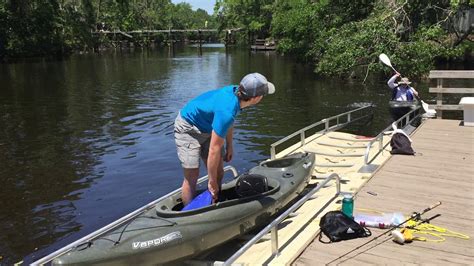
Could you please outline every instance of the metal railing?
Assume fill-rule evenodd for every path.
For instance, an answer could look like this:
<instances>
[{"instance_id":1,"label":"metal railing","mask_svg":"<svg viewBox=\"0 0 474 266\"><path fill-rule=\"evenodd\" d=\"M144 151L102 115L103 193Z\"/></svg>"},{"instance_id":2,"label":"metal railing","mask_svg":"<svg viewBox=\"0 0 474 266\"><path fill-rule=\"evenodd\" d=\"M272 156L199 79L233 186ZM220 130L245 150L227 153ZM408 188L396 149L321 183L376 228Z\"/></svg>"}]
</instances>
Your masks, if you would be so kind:
<instances>
[{"instance_id":1,"label":"metal railing","mask_svg":"<svg viewBox=\"0 0 474 266\"><path fill-rule=\"evenodd\" d=\"M367 117L373 114L373 108L372 104L367 106L361 107L338 115L323 119L320 121L303 128L276 142L271 145L270 154L272 159L276 159L276 147L299 135L300 137L299 146L295 150L305 145L306 139L305 132L318 126L324 125L324 129L315 133L320 133L334 131L344 127L345 126L350 123L352 123ZM354 113L365 110L370 108L371 112L360 117L354 118L353 115ZM334 122L335 120L336 124L331 126L331 122ZM345 122L341 123L342 118L345 118Z\"/></svg>"},{"instance_id":2,"label":"metal railing","mask_svg":"<svg viewBox=\"0 0 474 266\"><path fill-rule=\"evenodd\" d=\"M402 128L410 124L411 122L420 117L422 107L419 107L413 110L412 110L394 122L389 126L383 130L367 144L366 149L364 156L364 165L366 166L370 164L389 144L388 141L384 146L384 137L386 132L392 130L393 127L392 124L396 122L397 128ZM378 152L369 160L370 151L372 147L375 142L378 142Z\"/></svg>"},{"instance_id":3,"label":"metal railing","mask_svg":"<svg viewBox=\"0 0 474 266\"><path fill-rule=\"evenodd\" d=\"M223 265L230 265L234 262L246 251L253 245L269 232L271 231L271 239L272 255L276 257L279 253L278 236L278 225L303 204L330 181L333 179L336 179L336 184L337 192L333 198L332 197L330 201L341 194L340 185L341 181L339 175L335 173L333 173L325 179L321 184L319 184L309 192L300 199L283 213L274 220L250 240L241 248L223 263Z\"/></svg>"},{"instance_id":4,"label":"metal railing","mask_svg":"<svg viewBox=\"0 0 474 266\"><path fill-rule=\"evenodd\" d=\"M163 196L158 199L151 202L140 208L105 226L60 249L32 263L31 265L41 265L47 263L51 261L57 257L67 252L73 248L83 243L89 242L100 235L109 231L134 218L139 215L145 211L150 209L154 207L157 203L164 199L169 197L175 193L181 190L181 187ZM231 166L224 167L224 172L231 171L234 176L234 178L238 176L238 173L235 167ZM208 175L198 178L198 184L203 182L208 179Z\"/></svg>"}]
</instances>

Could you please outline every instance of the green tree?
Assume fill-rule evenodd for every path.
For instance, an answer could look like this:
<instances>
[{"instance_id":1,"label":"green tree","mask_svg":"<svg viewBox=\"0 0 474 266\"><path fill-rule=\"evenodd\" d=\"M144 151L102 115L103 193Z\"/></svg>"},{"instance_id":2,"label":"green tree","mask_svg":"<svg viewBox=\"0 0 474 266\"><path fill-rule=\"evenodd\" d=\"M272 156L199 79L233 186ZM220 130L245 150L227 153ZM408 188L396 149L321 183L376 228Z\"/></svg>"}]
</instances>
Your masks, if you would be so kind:
<instances>
[{"instance_id":1,"label":"green tree","mask_svg":"<svg viewBox=\"0 0 474 266\"><path fill-rule=\"evenodd\" d=\"M206 20L211 27L215 27L214 18L202 10L193 11L189 4L183 3L176 5L172 4L170 0L75 0L5 0L0 2L0 58L10 57L44 55L67 53L73 50L83 50L95 47L97 40L90 32L97 30L97 24L105 25L105 30L119 30L126 31L150 29L166 29L170 27L181 29L194 28L204 28Z\"/></svg>"},{"instance_id":2,"label":"green tree","mask_svg":"<svg viewBox=\"0 0 474 266\"><path fill-rule=\"evenodd\" d=\"M264 38L270 36L270 29L272 18L272 11L275 1L271 0L218 0L216 3L217 18L220 24L220 29L233 28L240 28L246 35L246 41L252 41L253 38Z\"/></svg>"},{"instance_id":3,"label":"green tree","mask_svg":"<svg viewBox=\"0 0 474 266\"><path fill-rule=\"evenodd\" d=\"M465 54L469 54L473 47L472 42L467 41L467 37L472 31L472 27L461 33L455 26L461 12L473 7L472 3L465 1L461 3L457 1L430 0L426 1L419 0L407 1L391 0L367 1L359 0L350 2L339 0L316 1L292 0L277 3L273 16L272 27L272 35L279 40L278 50L285 53L295 55L302 59L315 65L315 71L320 74L345 76L356 71L364 70L366 74L376 71L380 71L382 67L378 62L377 55L383 52L389 54L396 65L411 75L423 75L433 68L434 64L437 60L453 60L460 59Z\"/></svg>"}]
</instances>

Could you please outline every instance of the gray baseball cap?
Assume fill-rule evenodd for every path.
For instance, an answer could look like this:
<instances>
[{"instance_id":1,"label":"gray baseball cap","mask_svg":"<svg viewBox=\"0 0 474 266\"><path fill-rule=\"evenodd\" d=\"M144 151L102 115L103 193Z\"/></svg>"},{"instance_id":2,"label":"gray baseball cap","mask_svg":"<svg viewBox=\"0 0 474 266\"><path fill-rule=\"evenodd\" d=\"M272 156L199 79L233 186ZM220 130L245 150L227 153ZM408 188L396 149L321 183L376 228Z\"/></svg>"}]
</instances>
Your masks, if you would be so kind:
<instances>
[{"instance_id":1,"label":"gray baseball cap","mask_svg":"<svg viewBox=\"0 0 474 266\"><path fill-rule=\"evenodd\" d=\"M254 97L263 95L272 94L275 92L275 88L274 84L270 82L262 75L258 73L250 73L252 74L248 74L241 80L240 85L243 89L242 92L246 95L250 97Z\"/></svg>"}]
</instances>

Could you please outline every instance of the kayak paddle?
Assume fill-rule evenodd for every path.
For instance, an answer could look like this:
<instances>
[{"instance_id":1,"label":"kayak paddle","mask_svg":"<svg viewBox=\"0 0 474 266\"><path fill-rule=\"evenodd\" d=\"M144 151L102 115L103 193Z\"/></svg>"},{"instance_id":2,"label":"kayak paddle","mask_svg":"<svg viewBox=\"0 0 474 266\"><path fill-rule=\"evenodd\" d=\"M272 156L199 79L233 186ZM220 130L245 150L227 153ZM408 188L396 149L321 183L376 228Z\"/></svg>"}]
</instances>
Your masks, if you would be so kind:
<instances>
[{"instance_id":1,"label":"kayak paddle","mask_svg":"<svg viewBox=\"0 0 474 266\"><path fill-rule=\"evenodd\" d=\"M421 102L423 110L430 116L435 116L436 114L436 110L432 109L429 109L429 105L422 100L419 96L414 96ZM382 53L379 56L379 60L384 64L388 66L395 72L399 74L401 74L393 67L389 58L386 54Z\"/></svg>"}]
</instances>

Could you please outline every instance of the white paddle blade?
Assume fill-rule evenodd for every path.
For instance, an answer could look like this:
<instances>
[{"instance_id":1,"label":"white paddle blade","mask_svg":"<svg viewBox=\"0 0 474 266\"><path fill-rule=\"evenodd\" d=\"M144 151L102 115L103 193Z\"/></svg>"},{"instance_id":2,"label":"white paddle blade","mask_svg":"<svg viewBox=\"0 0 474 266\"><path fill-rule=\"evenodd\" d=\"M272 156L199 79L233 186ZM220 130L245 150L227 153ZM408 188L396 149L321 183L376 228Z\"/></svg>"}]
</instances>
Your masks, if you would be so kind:
<instances>
[{"instance_id":1,"label":"white paddle blade","mask_svg":"<svg viewBox=\"0 0 474 266\"><path fill-rule=\"evenodd\" d=\"M386 54L383 53L379 55L379 60L386 65L392 68L393 68L391 64L391 62L389 58Z\"/></svg>"},{"instance_id":2,"label":"white paddle blade","mask_svg":"<svg viewBox=\"0 0 474 266\"><path fill-rule=\"evenodd\" d=\"M421 100L421 103L424 110L430 117L432 117L436 116L436 110L432 109L429 109L429 104L428 104Z\"/></svg>"}]
</instances>

